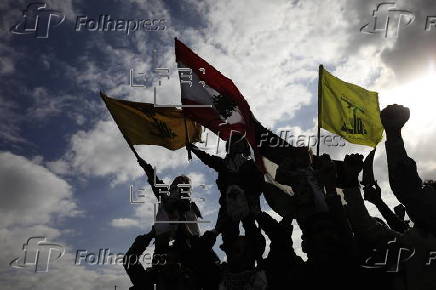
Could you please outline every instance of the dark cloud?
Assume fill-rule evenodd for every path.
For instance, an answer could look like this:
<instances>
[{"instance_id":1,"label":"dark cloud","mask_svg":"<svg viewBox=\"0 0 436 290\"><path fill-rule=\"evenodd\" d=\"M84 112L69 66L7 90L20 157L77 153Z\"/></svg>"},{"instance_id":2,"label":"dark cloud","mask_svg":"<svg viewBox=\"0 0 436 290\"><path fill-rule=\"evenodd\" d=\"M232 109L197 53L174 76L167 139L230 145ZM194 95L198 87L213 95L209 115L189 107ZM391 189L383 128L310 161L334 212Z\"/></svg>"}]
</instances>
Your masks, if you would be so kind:
<instances>
[{"instance_id":1,"label":"dark cloud","mask_svg":"<svg viewBox=\"0 0 436 290\"><path fill-rule=\"evenodd\" d=\"M425 30L426 26L427 16L436 16L436 2L432 0L396 1L359 1L348 1L345 7L345 12L349 16L350 26L349 28L351 40L347 49L348 53L352 54L361 47L370 46L375 46L382 51L382 62L393 70L399 82L404 82L414 78L428 71L429 65L436 63L436 28L434 25L430 31ZM404 10L404 14L399 25L397 36L393 35L384 36L382 32L374 34L367 34L360 32L360 28L366 24L372 24L373 18L372 14L378 4L389 2L395 3L395 9ZM389 27L390 33L395 34L396 26L399 15L397 12L390 12L390 18L391 24ZM389 12L379 14L379 27L383 26L386 20L384 16L388 15ZM415 20L407 26L407 20L409 15L413 15ZM388 9L389 5L384 6Z\"/></svg>"}]
</instances>

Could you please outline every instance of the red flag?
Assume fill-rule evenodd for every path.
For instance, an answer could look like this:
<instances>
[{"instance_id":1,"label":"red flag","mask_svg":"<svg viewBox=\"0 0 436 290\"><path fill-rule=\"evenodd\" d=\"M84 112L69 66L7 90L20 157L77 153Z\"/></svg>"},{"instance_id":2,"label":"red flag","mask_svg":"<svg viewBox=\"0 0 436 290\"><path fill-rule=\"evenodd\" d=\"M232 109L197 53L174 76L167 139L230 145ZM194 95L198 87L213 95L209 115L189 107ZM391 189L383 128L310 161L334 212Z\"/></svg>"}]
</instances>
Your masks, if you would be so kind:
<instances>
[{"instance_id":1,"label":"red flag","mask_svg":"<svg viewBox=\"0 0 436 290\"><path fill-rule=\"evenodd\" d=\"M208 128L222 139L226 141L236 132L242 134L247 140L254 152L256 163L264 173L264 168L262 160L259 155L255 137L255 126L254 119L247 102L232 81L232 80L226 77L200 57L179 40L175 39L175 51L181 84L181 100L183 105L203 105L203 107L183 107L186 116L195 121ZM187 73L183 71L188 69L192 69L191 76L187 78ZM206 108L204 105L210 105Z\"/></svg>"}]
</instances>

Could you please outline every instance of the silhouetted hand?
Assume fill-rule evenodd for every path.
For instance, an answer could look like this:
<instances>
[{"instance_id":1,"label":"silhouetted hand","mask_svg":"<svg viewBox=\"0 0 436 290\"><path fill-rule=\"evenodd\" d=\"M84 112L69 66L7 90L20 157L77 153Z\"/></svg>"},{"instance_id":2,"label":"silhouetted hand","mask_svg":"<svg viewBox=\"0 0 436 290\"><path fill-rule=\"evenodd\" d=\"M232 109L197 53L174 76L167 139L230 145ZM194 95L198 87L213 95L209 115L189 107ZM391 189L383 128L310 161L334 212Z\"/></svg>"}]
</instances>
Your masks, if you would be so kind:
<instances>
[{"instance_id":1,"label":"silhouetted hand","mask_svg":"<svg viewBox=\"0 0 436 290\"><path fill-rule=\"evenodd\" d=\"M405 205L400 204L396 206L395 205L394 210L395 214L403 221L404 221L406 212L406 210L404 206Z\"/></svg>"},{"instance_id":2,"label":"silhouetted hand","mask_svg":"<svg viewBox=\"0 0 436 290\"><path fill-rule=\"evenodd\" d=\"M335 163L331 160L329 155L327 154L323 154L319 159L319 166L318 175L320 182L326 187L326 191L328 189L334 189L336 186L336 180L337 176L336 171L336 167Z\"/></svg>"},{"instance_id":3,"label":"silhouetted hand","mask_svg":"<svg viewBox=\"0 0 436 290\"><path fill-rule=\"evenodd\" d=\"M409 119L410 117L410 109L401 105L393 104L395 105L390 105L385 108L381 111L381 121L384 127L387 132L391 130L400 130Z\"/></svg>"},{"instance_id":4,"label":"silhouetted hand","mask_svg":"<svg viewBox=\"0 0 436 290\"><path fill-rule=\"evenodd\" d=\"M378 185L376 182L375 187L371 186L365 186L363 190L364 190L364 199L368 201L373 204L375 204L381 201L381 189Z\"/></svg>"},{"instance_id":5,"label":"silhouetted hand","mask_svg":"<svg viewBox=\"0 0 436 290\"><path fill-rule=\"evenodd\" d=\"M349 155L346 155L344 161L344 170L345 180L344 182L347 187L354 187L359 185L358 176L363 167L363 162L364 156L360 154L353 154Z\"/></svg>"}]
</instances>

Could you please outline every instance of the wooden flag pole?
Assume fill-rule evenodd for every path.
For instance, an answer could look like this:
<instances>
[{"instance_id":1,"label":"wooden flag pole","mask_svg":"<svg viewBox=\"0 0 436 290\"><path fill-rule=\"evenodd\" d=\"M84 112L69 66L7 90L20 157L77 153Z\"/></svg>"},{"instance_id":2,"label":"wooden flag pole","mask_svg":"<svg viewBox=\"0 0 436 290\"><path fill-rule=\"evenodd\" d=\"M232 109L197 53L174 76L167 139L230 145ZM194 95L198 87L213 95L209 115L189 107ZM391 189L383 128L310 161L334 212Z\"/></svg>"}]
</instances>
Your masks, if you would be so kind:
<instances>
[{"instance_id":1,"label":"wooden flag pole","mask_svg":"<svg viewBox=\"0 0 436 290\"><path fill-rule=\"evenodd\" d=\"M316 155L319 156L320 146L320 131L321 125L322 105L322 77L323 65L319 65L319 73L318 92L318 120L317 139L317 150Z\"/></svg>"}]
</instances>

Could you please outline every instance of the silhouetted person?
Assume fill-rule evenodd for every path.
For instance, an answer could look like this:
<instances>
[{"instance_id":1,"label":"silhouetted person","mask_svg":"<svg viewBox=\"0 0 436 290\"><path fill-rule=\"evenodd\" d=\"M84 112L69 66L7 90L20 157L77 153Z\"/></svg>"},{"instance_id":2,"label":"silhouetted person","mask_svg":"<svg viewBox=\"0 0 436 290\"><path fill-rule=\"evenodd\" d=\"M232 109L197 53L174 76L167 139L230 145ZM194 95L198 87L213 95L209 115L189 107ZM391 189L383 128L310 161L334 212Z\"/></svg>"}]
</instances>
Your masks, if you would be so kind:
<instances>
[{"instance_id":1,"label":"silhouetted person","mask_svg":"<svg viewBox=\"0 0 436 290\"><path fill-rule=\"evenodd\" d=\"M347 204L348 213L352 226L353 230L362 242L375 249L375 252L365 260L367 266L385 269L384 278L390 279L392 289L419 289L424 290L436 289L436 280L434 275L436 272L436 265L426 265L430 249L436 247L436 238L418 228L413 228L406 231L402 234L392 230L369 215L360 192L358 176L362 168L362 163L363 156L356 154L345 157L344 166L348 181L343 191ZM380 261L385 261L381 264L377 265L374 264Z\"/></svg>"},{"instance_id":2,"label":"silhouetted person","mask_svg":"<svg viewBox=\"0 0 436 290\"><path fill-rule=\"evenodd\" d=\"M267 257L262 265L266 272L268 283L268 289L283 289L284 285L288 285L295 289L301 289L305 286L304 271L304 262L301 257L295 254L293 247L292 234L293 230L292 219L283 219L279 222L266 213L263 212L256 216L256 220L261 228L266 234L270 240L270 250Z\"/></svg>"},{"instance_id":3,"label":"silhouetted person","mask_svg":"<svg viewBox=\"0 0 436 290\"><path fill-rule=\"evenodd\" d=\"M145 269L140 262L141 258L140 258L156 234L153 227L152 229L148 234L142 235L136 237L134 242L131 246L127 252L124 257L123 264L126 271L131 281L134 286L133 286L128 289L135 290L154 290L154 284L157 283L158 277L157 279L158 273L152 268Z\"/></svg>"},{"instance_id":4,"label":"silhouetted person","mask_svg":"<svg viewBox=\"0 0 436 290\"><path fill-rule=\"evenodd\" d=\"M399 201L404 205L409 216L416 226L417 226L436 235L436 191L434 187L430 186L424 186L421 179L418 174L415 161L407 155L402 137L401 130L410 117L410 112L408 108L400 105L390 105L381 111L381 120L386 132L386 140L385 144L388 164L389 180L392 191Z\"/></svg>"},{"instance_id":5,"label":"silhouetted person","mask_svg":"<svg viewBox=\"0 0 436 290\"><path fill-rule=\"evenodd\" d=\"M190 239L190 249L184 253L183 262L192 272L194 278L199 289L210 290L218 290L218 287L221 280L221 275L220 260L213 249L216 241L217 232L213 230L211 231L207 231L201 236L195 236Z\"/></svg>"},{"instance_id":6,"label":"silhouetted person","mask_svg":"<svg viewBox=\"0 0 436 290\"><path fill-rule=\"evenodd\" d=\"M217 184L221 194L219 201L220 207L215 229L200 235L197 224L184 225L156 223L148 234L138 236L124 257L124 267L133 285L132 289L153 289L155 283L158 290L225 290L306 289L403 290L436 290L436 181L423 182L418 175L415 162L406 153L400 130L409 118L409 110L403 106L391 105L381 111L381 119L387 135L386 147L390 185L393 193L402 204L391 210L381 197L381 190L375 181L372 170L373 150L364 171L364 198L376 206L386 221L370 216L360 190L359 174L363 166L363 156L359 154L347 155L342 163L332 161L327 154L317 157L315 170L311 151L306 147L293 147L275 151L266 146L261 149L262 153L280 161L275 178L281 184L291 186L294 193L293 197L283 192L283 187L266 182L250 156L250 146L242 136L236 135L226 144L228 153L224 159L209 155L192 145L188 145L201 161L218 173ZM201 215L196 205L189 200L190 179L183 175L175 178L168 190L157 185L163 184L149 164L138 156L138 162L144 169L154 193L160 202L156 220L178 221L185 220L195 221ZM139 262L141 256L154 237L157 254L164 255L164 263L156 264L145 270ZM297 220L302 232L302 249L307 255L307 261L303 261L294 251L292 237L292 218ZM259 196L266 192L266 201L283 219L279 222L260 210ZM213 249L218 234L222 234L223 243L220 248L226 253L227 261L222 264ZM266 242L262 229L271 241L267 259L262 258ZM245 236L239 236L239 222L244 226ZM413 224L411 228L405 220L406 211ZM343 188L344 204L336 187ZM258 135L267 129L257 126Z\"/></svg>"},{"instance_id":7,"label":"silhouetted person","mask_svg":"<svg viewBox=\"0 0 436 290\"><path fill-rule=\"evenodd\" d=\"M226 253L227 258L227 262L222 264L222 280L219 287L220 290L242 289L265 290L268 284L266 274L261 266L263 263L259 258L263 254L265 247L265 239L258 228L255 225L246 229L245 236L239 236L232 240L227 239L220 248ZM256 266L256 261L258 261L258 266Z\"/></svg>"},{"instance_id":8,"label":"silhouetted person","mask_svg":"<svg viewBox=\"0 0 436 290\"><path fill-rule=\"evenodd\" d=\"M158 187L165 183L155 175L155 172L151 165L141 158L138 157L138 162L145 172L154 194L159 202L158 210L156 216L156 220L161 221L196 221L198 217L202 216L196 204L190 201L190 179L186 176L182 175L175 178L170 186L168 191L163 187ZM155 251L158 253L165 253L168 247L170 240L174 239L175 234L178 228L183 228L186 237L197 236L199 235L198 223L172 224L169 222L155 224L156 236L156 246Z\"/></svg>"},{"instance_id":9,"label":"silhouetted person","mask_svg":"<svg viewBox=\"0 0 436 290\"><path fill-rule=\"evenodd\" d=\"M188 268L184 262L183 252L179 248L174 246L170 246L167 251L165 263L164 265L157 265L153 267L158 268L158 277L156 285L158 290L198 290L200 289L195 278L195 276L191 269Z\"/></svg>"},{"instance_id":10,"label":"silhouetted person","mask_svg":"<svg viewBox=\"0 0 436 290\"><path fill-rule=\"evenodd\" d=\"M152 229L148 234L138 236L124 257L124 267L134 285L131 290L155 289L154 284L157 290L200 290L195 275L186 262L186 256L189 251L184 242L185 238L181 228L178 228L173 245L168 247L165 254L153 253L152 266L146 269L140 264L141 256L152 239L155 235L154 225Z\"/></svg>"},{"instance_id":11,"label":"silhouetted person","mask_svg":"<svg viewBox=\"0 0 436 290\"><path fill-rule=\"evenodd\" d=\"M336 289L344 289L348 287L348 281L352 280L353 269L353 240L351 230L348 226L344 212L334 183L336 179L335 172L329 169L323 172L333 172L333 176L321 178L317 177L312 167L311 151L304 147L300 147L295 155L283 161L279 166L276 175L277 181L283 184L290 185L295 193L296 203L296 215L298 223L302 231L302 250L306 253L308 258L305 264L306 288L311 289L318 289L326 284ZM330 158L325 157L324 166L333 166ZM337 271L342 273L340 280L336 275ZM310 279L315 272L317 279ZM324 187L328 193L326 198Z\"/></svg>"},{"instance_id":12,"label":"silhouetted person","mask_svg":"<svg viewBox=\"0 0 436 290\"><path fill-rule=\"evenodd\" d=\"M239 223L241 220L245 229L250 226L254 225L254 214L260 211L260 203L259 198L261 193L263 181L263 176L256 166L253 160L250 156L250 149L246 139L235 133L227 144L227 149L228 153L224 159L217 156L212 156L200 150L194 145L190 145L194 154L205 164L216 171L218 175L216 182L221 195L219 200L220 206L218 217L215 229L222 234L223 242L237 238L239 234Z\"/></svg>"}]
</instances>

